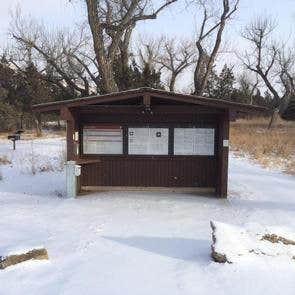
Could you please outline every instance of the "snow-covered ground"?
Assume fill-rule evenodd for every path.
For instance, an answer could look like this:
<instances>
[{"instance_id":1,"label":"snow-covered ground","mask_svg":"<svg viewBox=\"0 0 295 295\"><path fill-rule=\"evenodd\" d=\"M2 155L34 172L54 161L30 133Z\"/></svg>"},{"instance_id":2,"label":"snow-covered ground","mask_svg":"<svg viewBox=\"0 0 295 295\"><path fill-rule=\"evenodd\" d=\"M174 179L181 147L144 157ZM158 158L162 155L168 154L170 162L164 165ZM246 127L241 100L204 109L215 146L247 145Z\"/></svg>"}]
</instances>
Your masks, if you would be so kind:
<instances>
[{"instance_id":1,"label":"snow-covered ground","mask_svg":"<svg viewBox=\"0 0 295 295\"><path fill-rule=\"evenodd\" d=\"M11 143L4 140L0 141L0 157L6 155L13 165L0 165L3 180L0 180L0 255L36 246L44 245L48 250L50 261L29 261L0 271L0 295L19 294L77 294L128 295L155 294L159 295L188 294L295 294L295 260L267 257L231 264L219 264L212 262L210 256L211 232L209 221L213 220L255 228L270 226L286 231L295 231L295 177L264 169L243 159L230 157L229 199L225 200L177 193L116 192L93 194L73 200L60 197L64 194L64 172L60 170L64 141L56 138L31 142L17 141L17 151L11 151Z\"/></svg>"}]
</instances>

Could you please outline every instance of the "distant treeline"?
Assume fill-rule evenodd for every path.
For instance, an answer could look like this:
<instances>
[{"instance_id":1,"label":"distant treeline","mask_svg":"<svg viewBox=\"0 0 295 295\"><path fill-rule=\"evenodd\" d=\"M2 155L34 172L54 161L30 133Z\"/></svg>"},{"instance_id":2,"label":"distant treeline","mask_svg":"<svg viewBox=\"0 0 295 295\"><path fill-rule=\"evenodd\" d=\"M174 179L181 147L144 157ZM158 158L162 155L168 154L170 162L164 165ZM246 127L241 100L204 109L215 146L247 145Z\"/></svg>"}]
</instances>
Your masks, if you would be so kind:
<instances>
[{"instance_id":1,"label":"distant treeline","mask_svg":"<svg viewBox=\"0 0 295 295\"><path fill-rule=\"evenodd\" d=\"M222 56L224 33L229 25L234 26L233 18L240 7L239 0L210 0L181 2L177 0L162 1L142 0L123 1L111 0L97 1L85 0L72 3L81 7L84 11L81 23L67 28L53 28L36 21L32 18L22 16L19 10L14 13L9 31L12 40L7 48L1 48L0 65L0 131L18 128L29 128L35 126L40 134L41 117L31 112L31 105L38 103L62 100L114 92L142 87L150 87L209 97L265 106L273 110L272 123L275 114L279 113L283 119L295 120L295 58L294 47L288 46L280 40L274 40L272 33L275 29L275 24L270 17L261 17L253 19L242 31L241 37L248 43L247 50L242 53L230 51L234 65L225 64L220 72L216 66L222 64ZM134 40L133 34L137 25L143 21L148 22L159 17L164 10L174 9L176 1L186 9L194 10L199 17L192 26L192 39L173 38L165 36L154 38L141 37Z\"/></svg>"}]
</instances>

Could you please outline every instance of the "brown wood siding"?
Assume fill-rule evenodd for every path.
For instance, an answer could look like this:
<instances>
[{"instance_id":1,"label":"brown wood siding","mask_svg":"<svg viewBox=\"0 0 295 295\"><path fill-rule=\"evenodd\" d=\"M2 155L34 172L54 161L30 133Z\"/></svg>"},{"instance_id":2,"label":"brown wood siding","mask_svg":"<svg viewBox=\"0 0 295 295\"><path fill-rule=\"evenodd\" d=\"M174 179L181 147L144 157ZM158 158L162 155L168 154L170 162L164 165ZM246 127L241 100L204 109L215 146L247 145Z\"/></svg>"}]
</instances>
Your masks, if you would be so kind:
<instances>
[{"instance_id":1,"label":"brown wood siding","mask_svg":"<svg viewBox=\"0 0 295 295\"><path fill-rule=\"evenodd\" d=\"M182 123L204 125L213 124L217 124L218 120L217 116L214 114L192 114L188 115L184 114L154 114L152 115L148 114L144 115L140 114L129 114L101 115L90 114L88 115L80 115L80 125L91 123L117 123L130 125L131 124L159 124L163 125L165 124Z\"/></svg>"},{"instance_id":2,"label":"brown wood siding","mask_svg":"<svg viewBox=\"0 0 295 295\"><path fill-rule=\"evenodd\" d=\"M155 111L153 114L134 113L130 114L103 114L80 113L80 133L82 135L83 125L91 123L117 123L124 127L124 136L126 136L126 127L130 126L134 127L145 126L170 127L169 146L170 156L143 156L127 155L127 148L125 139L124 151L125 155L81 155L85 159L99 159L101 162L93 163L89 163L82 166L81 181L81 186L96 186L161 187L207 187L216 188L217 184L218 160L217 161L218 135L218 122L219 118L216 113L208 114L199 113L191 114L175 113L177 114L160 114ZM177 156L171 155L173 147L173 135L172 137L173 127L192 126L215 128L216 137L215 140L215 156ZM84 149L81 144L81 151Z\"/></svg>"},{"instance_id":3,"label":"brown wood siding","mask_svg":"<svg viewBox=\"0 0 295 295\"><path fill-rule=\"evenodd\" d=\"M217 161L215 157L165 157L147 156L143 157L139 156L111 156L113 157L103 156L100 162L87 164L82 166L81 186L138 186L167 187L216 187L217 171Z\"/></svg>"}]
</instances>

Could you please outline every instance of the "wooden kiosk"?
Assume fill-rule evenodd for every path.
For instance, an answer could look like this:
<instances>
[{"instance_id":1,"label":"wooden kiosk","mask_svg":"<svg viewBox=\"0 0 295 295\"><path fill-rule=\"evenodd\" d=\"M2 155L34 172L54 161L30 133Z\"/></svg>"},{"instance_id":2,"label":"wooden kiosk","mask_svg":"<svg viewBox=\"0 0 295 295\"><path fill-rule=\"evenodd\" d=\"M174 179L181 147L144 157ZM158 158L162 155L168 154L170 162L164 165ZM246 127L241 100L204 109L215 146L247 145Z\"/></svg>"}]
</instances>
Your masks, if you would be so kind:
<instances>
[{"instance_id":1,"label":"wooden kiosk","mask_svg":"<svg viewBox=\"0 0 295 295\"><path fill-rule=\"evenodd\" d=\"M203 192L211 192L222 198L227 197L228 175L229 129L229 122L239 113L257 113L266 111L261 107L190 95L180 94L148 88L141 88L115 93L41 104L33 106L33 110L40 113L53 112L59 112L62 119L67 121L67 161L73 161L82 166L79 184L82 189L91 190L103 190L136 188L141 189L151 189L172 188L176 190L189 190Z\"/></svg>"}]
</instances>

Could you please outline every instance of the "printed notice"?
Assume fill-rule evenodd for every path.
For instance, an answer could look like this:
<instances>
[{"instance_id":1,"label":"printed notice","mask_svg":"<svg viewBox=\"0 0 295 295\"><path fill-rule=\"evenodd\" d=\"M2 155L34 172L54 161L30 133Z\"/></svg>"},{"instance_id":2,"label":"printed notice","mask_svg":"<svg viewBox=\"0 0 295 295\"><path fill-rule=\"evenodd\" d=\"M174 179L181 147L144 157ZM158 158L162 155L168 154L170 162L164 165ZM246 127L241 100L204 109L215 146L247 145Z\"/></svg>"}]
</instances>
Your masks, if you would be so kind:
<instances>
[{"instance_id":1,"label":"printed notice","mask_svg":"<svg viewBox=\"0 0 295 295\"><path fill-rule=\"evenodd\" d=\"M177 155L214 155L214 149L215 144L214 136L215 138L215 133L213 128L174 128L174 154Z\"/></svg>"},{"instance_id":2,"label":"printed notice","mask_svg":"<svg viewBox=\"0 0 295 295\"><path fill-rule=\"evenodd\" d=\"M103 125L101 126L85 126L83 130L83 154L123 154L123 134L121 126Z\"/></svg>"},{"instance_id":3,"label":"printed notice","mask_svg":"<svg viewBox=\"0 0 295 295\"><path fill-rule=\"evenodd\" d=\"M168 128L128 128L128 149L129 154L134 155L168 155Z\"/></svg>"}]
</instances>

